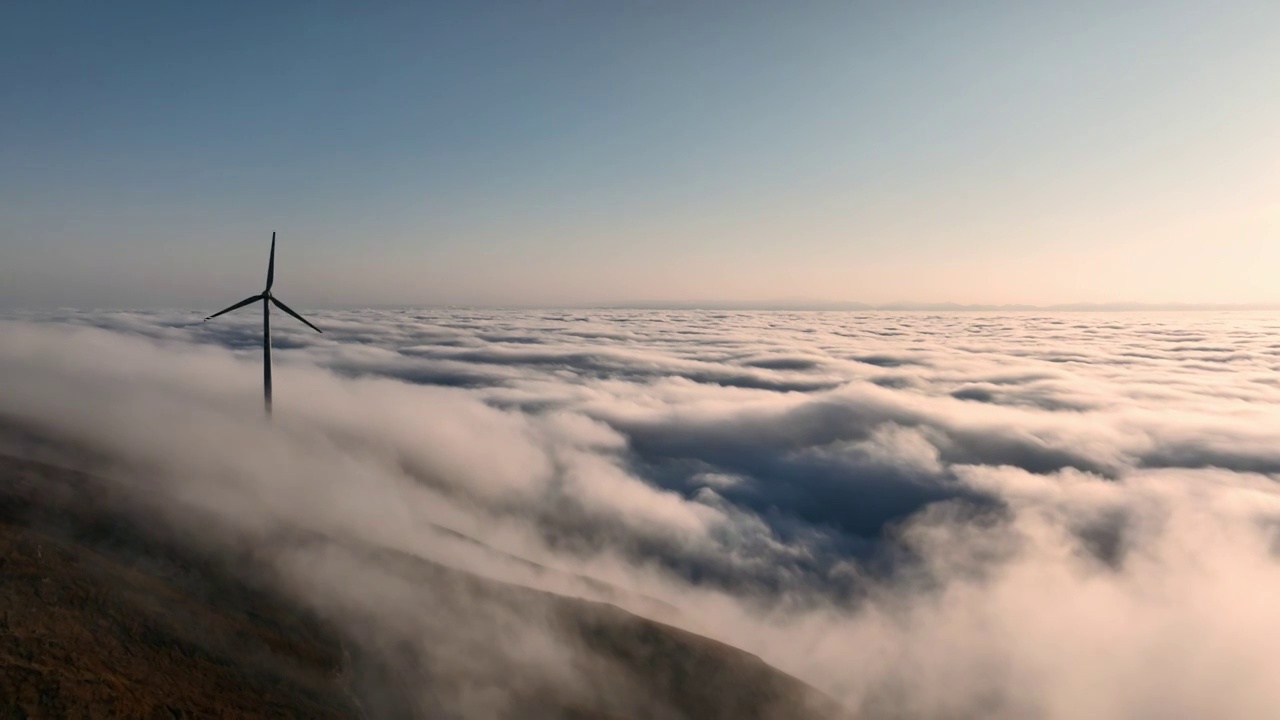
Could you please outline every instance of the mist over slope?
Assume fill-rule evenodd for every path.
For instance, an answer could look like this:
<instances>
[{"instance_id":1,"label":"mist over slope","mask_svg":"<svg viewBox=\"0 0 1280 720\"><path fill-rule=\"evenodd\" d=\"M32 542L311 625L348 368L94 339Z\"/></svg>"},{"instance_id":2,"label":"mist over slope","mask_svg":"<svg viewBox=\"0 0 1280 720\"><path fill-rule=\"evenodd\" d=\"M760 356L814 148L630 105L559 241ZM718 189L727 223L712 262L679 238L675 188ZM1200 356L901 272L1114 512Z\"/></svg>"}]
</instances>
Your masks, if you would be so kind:
<instances>
[{"instance_id":1,"label":"mist over slope","mask_svg":"<svg viewBox=\"0 0 1280 720\"><path fill-rule=\"evenodd\" d=\"M1280 713L1277 519L1280 515L1280 321L1265 314L965 314L497 311L315 313L325 335L277 329L276 419L267 424L260 411L259 321L230 317L206 324L190 313L73 313L14 316L0 323L0 416L68 437L114 460L141 507L214 542L254 550L319 609L354 624L377 618L388 642L421 643L433 635L432 608L349 551L366 545L530 588L606 601L747 650L871 717L960 718L1270 717ZM487 608L473 627L450 627L460 662L505 663L511 675L574 685L580 660L553 618L520 603ZM299 531L340 539L340 548L279 541ZM508 701L490 689L470 699L480 709Z\"/></svg>"}]
</instances>

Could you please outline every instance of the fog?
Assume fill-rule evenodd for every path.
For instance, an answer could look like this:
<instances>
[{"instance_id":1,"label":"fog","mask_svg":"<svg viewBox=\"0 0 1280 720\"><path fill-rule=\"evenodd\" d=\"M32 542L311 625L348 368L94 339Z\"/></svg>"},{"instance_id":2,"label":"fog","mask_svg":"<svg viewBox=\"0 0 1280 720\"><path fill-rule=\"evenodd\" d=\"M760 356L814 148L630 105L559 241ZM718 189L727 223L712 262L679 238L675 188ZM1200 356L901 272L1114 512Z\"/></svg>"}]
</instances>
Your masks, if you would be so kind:
<instances>
[{"instance_id":1,"label":"fog","mask_svg":"<svg viewBox=\"0 0 1280 720\"><path fill-rule=\"evenodd\" d=\"M258 318L229 316L206 324L190 313L73 312L11 315L0 323L0 416L63 437L104 457L99 466L139 508L211 544L250 552L277 569L286 589L415 671L416 645L457 663L502 667L511 687L468 688L465 703L478 717L499 713L524 682L587 696L607 685L622 704L644 702L620 667L595 669L542 596L443 575L428 583L369 558L389 550L514 585L605 602L740 647L831 695L859 716L875 718L1250 718L1280 716L1279 615L1280 319L1250 313L956 314L442 310L316 313L323 335L277 323L275 418L262 416ZM436 662L420 672L438 679L466 670Z\"/></svg>"}]
</instances>

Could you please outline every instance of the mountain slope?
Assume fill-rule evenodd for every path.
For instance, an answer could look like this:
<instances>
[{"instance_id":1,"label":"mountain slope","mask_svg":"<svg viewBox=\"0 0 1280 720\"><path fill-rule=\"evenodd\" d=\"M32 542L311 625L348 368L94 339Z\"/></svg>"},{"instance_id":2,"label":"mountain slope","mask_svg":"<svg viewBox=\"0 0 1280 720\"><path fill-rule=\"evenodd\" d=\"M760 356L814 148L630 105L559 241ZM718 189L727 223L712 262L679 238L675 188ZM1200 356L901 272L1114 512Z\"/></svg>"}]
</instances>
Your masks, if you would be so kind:
<instances>
[{"instance_id":1,"label":"mountain slope","mask_svg":"<svg viewBox=\"0 0 1280 720\"><path fill-rule=\"evenodd\" d=\"M379 603L353 603L321 589L299 593L299 583L280 583L279 568L192 543L169 530L145 525L114 500L108 483L88 475L34 461L0 457L0 717L275 718L556 718L566 720L645 720L663 718L798 720L835 716L837 707L818 692L736 648L631 614L613 606L502 583L396 551L313 534L295 533L284 553L302 553L307 566L324 562L359 569L368 586L382 593ZM387 613L397 602L412 612Z\"/></svg>"}]
</instances>

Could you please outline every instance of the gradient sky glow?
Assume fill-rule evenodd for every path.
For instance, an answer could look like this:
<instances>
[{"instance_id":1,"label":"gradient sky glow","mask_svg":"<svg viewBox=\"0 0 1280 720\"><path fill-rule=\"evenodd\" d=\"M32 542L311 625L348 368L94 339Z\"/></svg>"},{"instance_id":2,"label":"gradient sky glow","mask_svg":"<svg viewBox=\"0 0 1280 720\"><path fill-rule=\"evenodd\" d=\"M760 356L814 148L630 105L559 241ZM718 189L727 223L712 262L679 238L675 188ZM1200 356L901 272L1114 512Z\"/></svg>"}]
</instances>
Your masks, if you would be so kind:
<instances>
[{"instance_id":1,"label":"gradient sky glow","mask_svg":"<svg viewBox=\"0 0 1280 720\"><path fill-rule=\"evenodd\" d=\"M360 11L341 3L13 2L0 6L0 306L222 306L260 288L270 231L281 232L279 289L294 307L354 304L556 304L785 299L999 303L1111 302L1280 303L1280 2L1253 2L613 2L517 0L473 3L385 3Z\"/></svg>"}]
</instances>

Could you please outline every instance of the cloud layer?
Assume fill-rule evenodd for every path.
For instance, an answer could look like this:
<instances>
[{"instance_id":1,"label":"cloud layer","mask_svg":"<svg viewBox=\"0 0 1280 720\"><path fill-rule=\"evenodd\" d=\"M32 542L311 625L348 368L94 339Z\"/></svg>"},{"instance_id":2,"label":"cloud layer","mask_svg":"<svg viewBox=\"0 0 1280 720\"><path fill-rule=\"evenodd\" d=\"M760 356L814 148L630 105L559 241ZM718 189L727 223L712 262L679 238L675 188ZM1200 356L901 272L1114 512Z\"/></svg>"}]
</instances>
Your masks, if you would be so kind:
<instances>
[{"instance_id":1,"label":"cloud layer","mask_svg":"<svg viewBox=\"0 0 1280 720\"><path fill-rule=\"evenodd\" d=\"M1249 313L1083 314L772 313L651 311L539 312L457 310L316 314L323 336L282 324L276 335L276 423L261 418L258 322L230 315L209 324L183 313L66 313L12 317L0 326L0 414L71 437L126 464L138 491L174 518L212 517L235 537L261 537L286 525L387 548L514 583L608 601L750 650L872 717L993 718L1270 717L1280 712L1280 657L1268 640L1280 628L1276 522L1280 514L1280 321ZM349 608L372 602L336 582L365 571L329 553L322 572L297 578Z\"/></svg>"}]
</instances>

